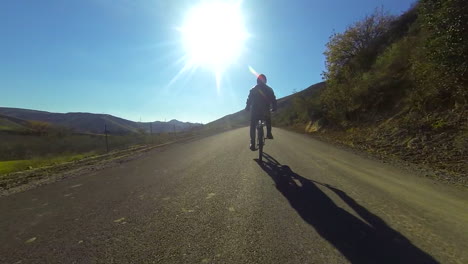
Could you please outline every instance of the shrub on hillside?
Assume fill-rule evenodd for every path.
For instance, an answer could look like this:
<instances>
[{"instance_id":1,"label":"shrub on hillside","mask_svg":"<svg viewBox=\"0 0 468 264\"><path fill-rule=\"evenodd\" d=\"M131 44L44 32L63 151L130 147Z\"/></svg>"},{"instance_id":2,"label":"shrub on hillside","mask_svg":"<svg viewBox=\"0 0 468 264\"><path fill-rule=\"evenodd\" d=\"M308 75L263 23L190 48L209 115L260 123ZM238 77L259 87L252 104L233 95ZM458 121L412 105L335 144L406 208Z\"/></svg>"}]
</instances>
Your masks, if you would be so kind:
<instances>
[{"instance_id":1,"label":"shrub on hillside","mask_svg":"<svg viewBox=\"0 0 468 264\"><path fill-rule=\"evenodd\" d=\"M421 0L419 8L419 16L421 28L421 35L422 41L421 46L417 51L413 57L414 64L412 68L412 74L417 84L414 92L414 96L419 107L425 110L433 110L437 108L448 108L460 106L466 106L468 102L468 79L467 75L468 67L468 2L465 0Z\"/></svg>"},{"instance_id":2,"label":"shrub on hillside","mask_svg":"<svg viewBox=\"0 0 468 264\"><path fill-rule=\"evenodd\" d=\"M463 0L421 0L416 6L397 19L385 15L380 10L348 28L344 33L334 34L327 45L326 55L327 69L323 76L327 82L327 87L321 97L321 102L327 110L325 114L328 119L338 124L353 121L374 120L375 116L388 114L403 110L421 112L423 115L433 111L444 111L448 109L466 107L468 99L468 83L466 74L468 69L468 2Z\"/></svg>"},{"instance_id":3,"label":"shrub on hillside","mask_svg":"<svg viewBox=\"0 0 468 264\"><path fill-rule=\"evenodd\" d=\"M375 12L349 27L344 33L336 33L332 35L325 51L327 71L322 74L327 82L327 87L321 96L321 101L327 110L327 117L336 122L357 118L356 114L365 104L363 96L365 96L369 87L365 85L369 76L364 74L370 70L374 64L377 57L382 49L382 43L386 43L386 37L395 18L387 15L381 10L376 10Z\"/></svg>"}]
</instances>

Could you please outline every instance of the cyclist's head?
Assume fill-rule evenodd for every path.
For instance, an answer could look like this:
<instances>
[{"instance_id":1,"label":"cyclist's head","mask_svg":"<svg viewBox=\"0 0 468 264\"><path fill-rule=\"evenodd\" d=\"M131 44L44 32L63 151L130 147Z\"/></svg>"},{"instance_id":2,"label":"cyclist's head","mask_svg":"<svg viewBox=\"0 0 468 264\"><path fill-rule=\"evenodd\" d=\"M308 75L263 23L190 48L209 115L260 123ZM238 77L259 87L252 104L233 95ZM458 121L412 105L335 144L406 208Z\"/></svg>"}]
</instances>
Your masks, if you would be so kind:
<instances>
[{"instance_id":1,"label":"cyclist's head","mask_svg":"<svg viewBox=\"0 0 468 264\"><path fill-rule=\"evenodd\" d=\"M265 84L267 83L267 79L265 75L264 74L260 74L259 76L258 74L257 80L257 84Z\"/></svg>"}]
</instances>

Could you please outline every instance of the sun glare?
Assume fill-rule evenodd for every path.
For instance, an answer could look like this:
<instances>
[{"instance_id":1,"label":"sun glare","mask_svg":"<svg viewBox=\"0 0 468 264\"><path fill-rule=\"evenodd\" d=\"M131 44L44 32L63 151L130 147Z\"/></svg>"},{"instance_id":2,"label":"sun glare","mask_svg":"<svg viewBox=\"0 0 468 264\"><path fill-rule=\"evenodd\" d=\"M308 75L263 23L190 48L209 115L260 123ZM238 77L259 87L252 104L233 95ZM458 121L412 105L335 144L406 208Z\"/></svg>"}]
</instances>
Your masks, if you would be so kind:
<instances>
[{"instance_id":1,"label":"sun glare","mask_svg":"<svg viewBox=\"0 0 468 264\"><path fill-rule=\"evenodd\" d=\"M200 66L207 67L214 71L216 75L220 75L227 67L238 59L242 52L246 40L248 36L244 23L240 8L240 1L210 1L201 3L190 10L187 15L183 25L180 29L183 43L188 59L188 63L195 67Z\"/></svg>"}]
</instances>

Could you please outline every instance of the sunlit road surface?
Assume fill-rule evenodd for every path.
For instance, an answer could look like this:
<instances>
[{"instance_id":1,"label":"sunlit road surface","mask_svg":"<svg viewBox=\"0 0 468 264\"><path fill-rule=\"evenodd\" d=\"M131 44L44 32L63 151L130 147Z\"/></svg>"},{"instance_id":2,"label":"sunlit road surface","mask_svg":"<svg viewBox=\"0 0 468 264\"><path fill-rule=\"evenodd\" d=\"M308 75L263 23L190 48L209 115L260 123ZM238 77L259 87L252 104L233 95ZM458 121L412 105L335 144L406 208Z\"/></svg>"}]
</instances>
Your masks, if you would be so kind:
<instances>
[{"instance_id":1,"label":"sunlit road surface","mask_svg":"<svg viewBox=\"0 0 468 264\"><path fill-rule=\"evenodd\" d=\"M142 158L89 174L65 180L24 192L0 198L0 263L350 263L468 263L468 191L444 185L411 174L377 161L370 160L302 135L278 129L274 130L275 139L265 146L266 157L263 164L256 163L257 153L248 149L248 129L244 128L217 135L155 149Z\"/></svg>"}]
</instances>

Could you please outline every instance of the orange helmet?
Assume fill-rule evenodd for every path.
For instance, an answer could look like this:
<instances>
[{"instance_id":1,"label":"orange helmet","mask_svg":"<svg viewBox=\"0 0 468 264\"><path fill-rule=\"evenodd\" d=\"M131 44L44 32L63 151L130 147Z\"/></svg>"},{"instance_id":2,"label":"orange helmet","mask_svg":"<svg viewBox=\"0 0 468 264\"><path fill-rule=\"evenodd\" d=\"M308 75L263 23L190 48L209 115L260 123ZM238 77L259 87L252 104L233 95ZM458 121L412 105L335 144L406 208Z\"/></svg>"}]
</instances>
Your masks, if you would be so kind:
<instances>
[{"instance_id":1,"label":"orange helmet","mask_svg":"<svg viewBox=\"0 0 468 264\"><path fill-rule=\"evenodd\" d=\"M257 84L265 84L267 83L267 79L265 75L263 74L259 74L257 78Z\"/></svg>"}]
</instances>

